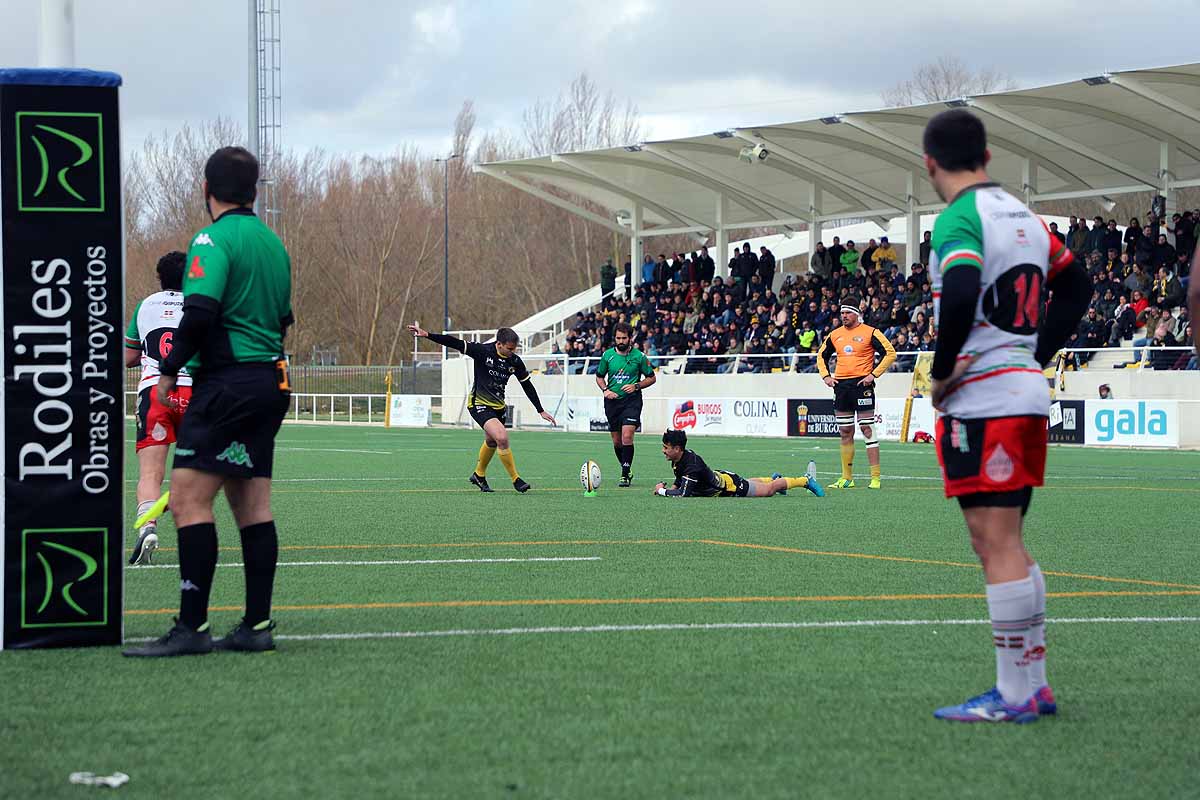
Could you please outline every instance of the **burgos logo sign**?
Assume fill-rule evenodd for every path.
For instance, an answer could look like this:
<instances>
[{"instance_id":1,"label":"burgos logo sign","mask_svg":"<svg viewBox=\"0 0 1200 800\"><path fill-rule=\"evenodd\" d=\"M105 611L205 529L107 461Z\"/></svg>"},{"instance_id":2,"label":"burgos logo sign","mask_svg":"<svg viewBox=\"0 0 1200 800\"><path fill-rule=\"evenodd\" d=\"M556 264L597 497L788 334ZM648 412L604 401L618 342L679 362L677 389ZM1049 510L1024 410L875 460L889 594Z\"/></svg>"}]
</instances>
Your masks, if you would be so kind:
<instances>
[{"instance_id":1,"label":"burgos logo sign","mask_svg":"<svg viewBox=\"0 0 1200 800\"><path fill-rule=\"evenodd\" d=\"M74 529L27 529L22 532L21 628L47 628L101 626L107 624L108 590L107 530L100 528Z\"/></svg>"},{"instance_id":2,"label":"burgos logo sign","mask_svg":"<svg viewBox=\"0 0 1200 800\"><path fill-rule=\"evenodd\" d=\"M102 116L98 113L76 112L17 112L16 119L18 210L24 212L103 212L105 208L104 191L104 144Z\"/></svg>"},{"instance_id":3,"label":"burgos logo sign","mask_svg":"<svg viewBox=\"0 0 1200 800\"><path fill-rule=\"evenodd\" d=\"M1178 447L1178 404L1174 401L1152 401L1087 401L1085 408L1086 423L1085 444L1154 447Z\"/></svg>"}]
</instances>

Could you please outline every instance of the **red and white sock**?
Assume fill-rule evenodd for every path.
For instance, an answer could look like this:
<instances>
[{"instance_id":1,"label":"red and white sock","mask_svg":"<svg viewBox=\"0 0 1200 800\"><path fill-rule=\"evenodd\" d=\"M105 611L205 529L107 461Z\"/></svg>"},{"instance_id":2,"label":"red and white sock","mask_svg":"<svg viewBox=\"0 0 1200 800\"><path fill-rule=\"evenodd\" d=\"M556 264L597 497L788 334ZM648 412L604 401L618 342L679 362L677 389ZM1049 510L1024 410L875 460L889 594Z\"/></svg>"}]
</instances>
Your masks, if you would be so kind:
<instances>
[{"instance_id":1,"label":"red and white sock","mask_svg":"<svg viewBox=\"0 0 1200 800\"><path fill-rule=\"evenodd\" d=\"M993 638L996 654L997 678L996 685L1007 704L1016 705L1025 702L1033 692L1030 679L1029 660L1027 653L1035 602L1035 591L1033 578L1027 577L1020 580L987 585L986 594L993 631Z\"/></svg>"},{"instance_id":2,"label":"red and white sock","mask_svg":"<svg viewBox=\"0 0 1200 800\"><path fill-rule=\"evenodd\" d=\"M1035 691L1048 684L1046 676L1045 619L1046 597L1045 581L1039 566L1036 562L1029 568L1029 576L1034 583L1035 595L1034 610L1028 645L1028 654L1031 685Z\"/></svg>"}]
</instances>

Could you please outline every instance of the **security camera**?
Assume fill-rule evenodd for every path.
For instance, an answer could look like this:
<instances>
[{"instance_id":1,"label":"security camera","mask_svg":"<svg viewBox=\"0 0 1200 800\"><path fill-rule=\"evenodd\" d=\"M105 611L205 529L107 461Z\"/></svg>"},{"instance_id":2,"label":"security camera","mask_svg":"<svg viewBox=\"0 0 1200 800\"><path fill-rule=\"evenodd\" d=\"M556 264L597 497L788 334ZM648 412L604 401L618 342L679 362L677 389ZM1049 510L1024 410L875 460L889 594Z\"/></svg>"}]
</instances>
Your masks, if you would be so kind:
<instances>
[{"instance_id":1,"label":"security camera","mask_svg":"<svg viewBox=\"0 0 1200 800\"><path fill-rule=\"evenodd\" d=\"M739 159L744 161L749 164L753 164L757 161L763 161L768 158L769 152L765 145L759 144L754 145L748 145L742 148L739 153Z\"/></svg>"}]
</instances>

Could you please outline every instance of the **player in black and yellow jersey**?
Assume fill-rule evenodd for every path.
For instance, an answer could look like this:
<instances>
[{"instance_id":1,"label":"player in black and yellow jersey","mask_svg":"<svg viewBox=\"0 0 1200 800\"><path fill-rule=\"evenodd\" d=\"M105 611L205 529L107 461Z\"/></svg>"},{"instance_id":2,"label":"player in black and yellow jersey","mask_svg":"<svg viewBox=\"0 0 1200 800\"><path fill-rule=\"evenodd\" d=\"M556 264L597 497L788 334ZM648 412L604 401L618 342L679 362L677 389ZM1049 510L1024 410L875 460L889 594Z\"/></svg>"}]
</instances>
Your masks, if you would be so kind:
<instances>
[{"instance_id":1,"label":"player in black and yellow jersey","mask_svg":"<svg viewBox=\"0 0 1200 800\"><path fill-rule=\"evenodd\" d=\"M769 478L743 478L735 473L711 469L698 454L686 448L687 442L686 431L672 429L665 432L662 437L664 457L671 463L675 478L673 486L668 488L665 483L658 483L653 493L660 496L683 497L768 497L778 494L786 494L786 490L801 487L806 488L818 496L825 495L813 477L782 477L777 473Z\"/></svg>"},{"instance_id":2,"label":"player in black and yellow jersey","mask_svg":"<svg viewBox=\"0 0 1200 800\"><path fill-rule=\"evenodd\" d=\"M493 492L486 480L486 470L493 456L498 455L513 482L514 490L523 493L532 488L518 473L510 447L505 421L506 410L505 395L506 384L511 376L516 376L528 398L542 418L556 426L555 418L543 408L527 368L516 352L519 346L519 337L511 328L501 328L497 330L495 341L487 344L468 343L454 336L430 333L413 324L408 326L409 331L443 346L462 352L474 361L474 380L468 399L468 409L471 416L484 431L485 439L480 449L477 465L468 480L483 492Z\"/></svg>"},{"instance_id":3,"label":"player in black and yellow jersey","mask_svg":"<svg viewBox=\"0 0 1200 800\"><path fill-rule=\"evenodd\" d=\"M856 417L865 438L871 473L869 488L880 489L880 464L878 440L874 436L875 397L874 382L887 371L896 358L896 351L880 331L862 322L859 307L848 303L841 306L841 325L828 335L818 352L817 363L819 372L825 383L834 389L834 409L841 436L842 477L829 488L854 488L852 464L854 451L854 426ZM829 359L835 356L836 360L835 372L831 375L828 366Z\"/></svg>"}]
</instances>

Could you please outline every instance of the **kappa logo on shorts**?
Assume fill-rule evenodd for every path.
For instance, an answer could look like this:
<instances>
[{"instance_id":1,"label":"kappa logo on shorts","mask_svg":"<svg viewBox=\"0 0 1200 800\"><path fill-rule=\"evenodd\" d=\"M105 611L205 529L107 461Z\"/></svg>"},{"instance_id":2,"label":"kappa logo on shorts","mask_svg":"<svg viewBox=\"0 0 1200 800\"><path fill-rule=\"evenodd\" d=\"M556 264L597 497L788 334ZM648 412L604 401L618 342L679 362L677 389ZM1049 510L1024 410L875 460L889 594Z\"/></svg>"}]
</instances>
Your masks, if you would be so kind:
<instances>
[{"instance_id":1,"label":"kappa logo on shorts","mask_svg":"<svg viewBox=\"0 0 1200 800\"><path fill-rule=\"evenodd\" d=\"M224 451L217 456L217 460L221 460L233 464L245 467L253 468L253 464L247 452L245 445L236 441L232 441Z\"/></svg>"}]
</instances>

